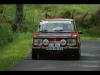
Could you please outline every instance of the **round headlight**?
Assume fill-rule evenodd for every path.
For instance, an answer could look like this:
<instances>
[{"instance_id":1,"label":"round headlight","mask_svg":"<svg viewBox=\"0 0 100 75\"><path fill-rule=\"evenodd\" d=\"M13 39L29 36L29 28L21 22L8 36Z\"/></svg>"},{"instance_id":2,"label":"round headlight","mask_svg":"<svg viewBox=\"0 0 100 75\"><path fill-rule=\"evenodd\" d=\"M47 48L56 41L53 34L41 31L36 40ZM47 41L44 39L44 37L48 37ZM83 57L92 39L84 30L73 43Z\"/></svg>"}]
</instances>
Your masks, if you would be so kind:
<instances>
[{"instance_id":1,"label":"round headlight","mask_svg":"<svg viewBox=\"0 0 100 75\"><path fill-rule=\"evenodd\" d=\"M46 39L44 39L43 42L44 45L48 45L49 43L50 42Z\"/></svg>"},{"instance_id":2,"label":"round headlight","mask_svg":"<svg viewBox=\"0 0 100 75\"><path fill-rule=\"evenodd\" d=\"M61 45L64 45L62 46L66 45L66 40L64 39L61 40Z\"/></svg>"}]
</instances>

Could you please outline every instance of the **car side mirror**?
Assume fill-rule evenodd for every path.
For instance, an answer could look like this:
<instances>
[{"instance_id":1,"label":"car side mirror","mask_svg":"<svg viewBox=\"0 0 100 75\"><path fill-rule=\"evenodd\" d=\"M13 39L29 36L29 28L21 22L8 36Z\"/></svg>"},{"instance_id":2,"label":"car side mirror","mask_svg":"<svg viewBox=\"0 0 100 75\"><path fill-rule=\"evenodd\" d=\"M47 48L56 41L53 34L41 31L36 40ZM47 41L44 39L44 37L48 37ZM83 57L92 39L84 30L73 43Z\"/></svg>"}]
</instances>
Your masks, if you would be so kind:
<instances>
[{"instance_id":1,"label":"car side mirror","mask_svg":"<svg viewBox=\"0 0 100 75\"><path fill-rule=\"evenodd\" d=\"M77 32L80 34L83 34L83 32L81 31Z\"/></svg>"}]
</instances>

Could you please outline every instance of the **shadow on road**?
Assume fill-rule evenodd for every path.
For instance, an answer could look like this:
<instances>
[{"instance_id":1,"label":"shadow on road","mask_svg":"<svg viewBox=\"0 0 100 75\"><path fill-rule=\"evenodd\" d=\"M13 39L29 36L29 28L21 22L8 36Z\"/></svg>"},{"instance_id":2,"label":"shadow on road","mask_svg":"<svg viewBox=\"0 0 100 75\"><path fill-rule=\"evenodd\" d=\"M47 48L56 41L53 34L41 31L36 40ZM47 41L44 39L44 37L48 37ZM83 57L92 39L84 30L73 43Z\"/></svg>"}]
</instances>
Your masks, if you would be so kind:
<instances>
[{"instance_id":1,"label":"shadow on road","mask_svg":"<svg viewBox=\"0 0 100 75\"><path fill-rule=\"evenodd\" d=\"M71 57L66 56L68 57L62 56L41 56L38 58L33 60L73 60L71 61L76 60L82 60L80 59L82 58L78 59L74 57L69 56ZM32 60L32 56L30 56L26 59L24 60Z\"/></svg>"},{"instance_id":2,"label":"shadow on road","mask_svg":"<svg viewBox=\"0 0 100 75\"><path fill-rule=\"evenodd\" d=\"M75 57L63 57L57 56L59 57L53 56L48 57L46 56L42 56L37 59L33 59L36 60L67 60L65 61L69 60L67 61L71 60L69 61L73 60L72 61L74 60L78 60L78 59L73 58ZM80 60L81 61L85 60L85 61L89 60L87 61L92 60L99 60L100 58L96 56L81 56L79 60ZM29 57L24 60L32 60L31 54Z\"/></svg>"}]
</instances>

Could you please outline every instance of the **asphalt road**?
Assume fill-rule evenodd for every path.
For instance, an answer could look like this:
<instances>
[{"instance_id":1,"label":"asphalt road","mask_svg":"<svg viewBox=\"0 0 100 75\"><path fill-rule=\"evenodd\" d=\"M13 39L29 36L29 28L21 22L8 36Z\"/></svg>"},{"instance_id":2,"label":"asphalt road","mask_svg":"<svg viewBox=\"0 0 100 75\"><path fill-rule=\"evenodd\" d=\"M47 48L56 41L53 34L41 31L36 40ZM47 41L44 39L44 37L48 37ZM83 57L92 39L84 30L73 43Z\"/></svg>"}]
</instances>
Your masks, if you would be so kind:
<instances>
[{"instance_id":1,"label":"asphalt road","mask_svg":"<svg viewBox=\"0 0 100 75\"><path fill-rule=\"evenodd\" d=\"M100 71L100 41L96 40L89 40L87 41L82 41L81 52L81 59L79 60L63 60L59 59L55 60L52 60L52 58L48 59L34 60L31 59L31 55L28 55L30 56L18 64L12 69L10 70L13 71Z\"/></svg>"}]
</instances>

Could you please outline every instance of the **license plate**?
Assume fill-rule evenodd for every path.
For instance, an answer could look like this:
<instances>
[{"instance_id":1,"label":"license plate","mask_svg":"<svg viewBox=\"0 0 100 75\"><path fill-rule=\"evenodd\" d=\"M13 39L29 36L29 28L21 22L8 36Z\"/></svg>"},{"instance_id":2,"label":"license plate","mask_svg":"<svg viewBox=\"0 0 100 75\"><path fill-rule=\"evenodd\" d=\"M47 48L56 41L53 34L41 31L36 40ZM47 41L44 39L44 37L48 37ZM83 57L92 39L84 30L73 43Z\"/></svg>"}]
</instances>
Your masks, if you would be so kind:
<instances>
[{"instance_id":1,"label":"license plate","mask_svg":"<svg viewBox=\"0 0 100 75\"><path fill-rule=\"evenodd\" d=\"M63 47L47 47L46 50L63 50Z\"/></svg>"},{"instance_id":2,"label":"license plate","mask_svg":"<svg viewBox=\"0 0 100 75\"><path fill-rule=\"evenodd\" d=\"M63 47L60 47L60 44L55 44L55 45L53 43L49 44L49 46L45 49L48 50L63 50Z\"/></svg>"}]
</instances>

